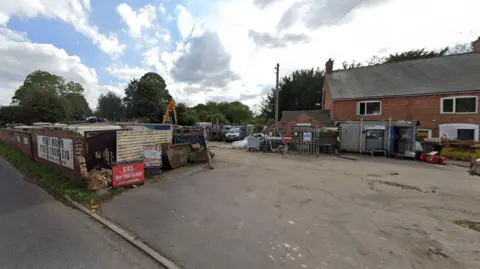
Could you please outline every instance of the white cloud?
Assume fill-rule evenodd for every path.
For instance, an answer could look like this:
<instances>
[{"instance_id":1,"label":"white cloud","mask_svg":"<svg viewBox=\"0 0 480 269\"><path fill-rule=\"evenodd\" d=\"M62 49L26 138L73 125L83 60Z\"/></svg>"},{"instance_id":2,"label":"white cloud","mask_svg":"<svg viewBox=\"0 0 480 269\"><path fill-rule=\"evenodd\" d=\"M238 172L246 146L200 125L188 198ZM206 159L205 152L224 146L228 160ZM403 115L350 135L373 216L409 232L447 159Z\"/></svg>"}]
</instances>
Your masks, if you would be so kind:
<instances>
[{"instance_id":1,"label":"white cloud","mask_svg":"<svg viewBox=\"0 0 480 269\"><path fill-rule=\"evenodd\" d=\"M10 40L17 41L22 41L27 40L27 34L23 32L17 32L12 30L5 27L0 27L0 41L6 41Z\"/></svg>"},{"instance_id":2,"label":"white cloud","mask_svg":"<svg viewBox=\"0 0 480 269\"><path fill-rule=\"evenodd\" d=\"M104 52L114 56L122 54L126 46L119 43L117 36L112 33L105 35L100 33L97 26L88 24L88 13L91 9L90 0L37 0L35 1L0 1L0 25L6 26L12 15L29 18L40 16L59 19L70 24L80 33L87 37Z\"/></svg>"},{"instance_id":3,"label":"white cloud","mask_svg":"<svg viewBox=\"0 0 480 269\"><path fill-rule=\"evenodd\" d=\"M148 50L143 53L143 64L152 68L154 72L156 72L163 77L166 82L172 89L176 89L180 83L176 83L173 78L171 72L174 66L176 61L185 53L188 48L185 47L183 43L177 43L176 51L170 52L161 52L160 47L154 47Z\"/></svg>"},{"instance_id":4,"label":"white cloud","mask_svg":"<svg viewBox=\"0 0 480 269\"><path fill-rule=\"evenodd\" d=\"M158 32L157 31L156 36L162 38L165 43L169 42L170 40L171 42L171 37L172 39L170 32L166 31L167 32L163 34L163 35Z\"/></svg>"},{"instance_id":5,"label":"white cloud","mask_svg":"<svg viewBox=\"0 0 480 269\"><path fill-rule=\"evenodd\" d=\"M146 6L136 10L125 4L118 5L117 10L128 27L129 32L135 39L144 62L137 66L112 65L105 71L125 82L151 69L160 74L166 81L169 89L174 97L192 104L209 100L239 99L252 106L260 101L259 95L265 94L267 86L275 83L275 64L280 62L280 76L286 75L297 69L318 66L322 68L328 58L334 59L336 68L343 61L366 61L374 55L380 56L417 48L436 49L458 43L471 42L480 35L480 26L477 21L480 0L459 0L455 2L448 0L368 0L369 5L359 5L354 9L335 6L337 1L327 0L258 0L254 1L230 0L231 1L208 3L210 14L196 18L185 6L177 5L174 14L181 38L173 41L171 34L155 22L157 11L169 21L175 18L164 12L165 5ZM6 28L0 28L0 63L1 89L13 89L33 67L51 71L67 77L72 77L89 89L88 100L96 103L97 92L111 89L122 95L123 84L100 86L94 69L86 67L77 56L68 55L65 51L48 44L31 44L25 34L11 31ZM125 48L114 34L100 34L98 28L88 24L88 15L91 9L89 0L37 0L25 5L26 1L0 1L0 25L6 25L11 16L55 18L71 24L79 32L90 38L100 49L113 55L119 55ZM182 83L173 79L172 73L178 60L192 52L192 40L208 31L216 34L225 51L225 58L230 57L230 69L241 78L221 88L201 86L198 82ZM312 11L301 5L297 8L291 8L298 2L318 3L322 1L329 2L325 9L336 11L337 15L331 14L322 22L311 16ZM177 48L170 53L163 43L175 42ZM321 12L327 12L320 6L311 4ZM11 48L17 55L5 54ZM288 16L287 10L292 10L295 16ZM32 66L25 58L33 58ZM16 60L23 64L16 68ZM186 92L192 93L187 97L183 97ZM208 53L209 47L205 46L204 50ZM197 51L196 55L209 55L201 53ZM6 95L2 91L0 99Z\"/></svg>"},{"instance_id":6,"label":"white cloud","mask_svg":"<svg viewBox=\"0 0 480 269\"><path fill-rule=\"evenodd\" d=\"M127 82L131 80L132 79L138 79L146 73L148 72L148 70L138 67L130 67L127 65L123 66L117 67L109 67L105 70L110 74L111 74L120 79Z\"/></svg>"},{"instance_id":7,"label":"white cloud","mask_svg":"<svg viewBox=\"0 0 480 269\"><path fill-rule=\"evenodd\" d=\"M90 0L83 0L83 4L86 9L90 11L91 9Z\"/></svg>"},{"instance_id":8,"label":"white cloud","mask_svg":"<svg viewBox=\"0 0 480 269\"><path fill-rule=\"evenodd\" d=\"M177 18L177 26L179 31L181 35L184 40L188 38L191 34L194 34L192 32L197 25L198 24L193 18L189 11L183 6L181 5L177 5L175 9L176 14Z\"/></svg>"},{"instance_id":9,"label":"white cloud","mask_svg":"<svg viewBox=\"0 0 480 269\"><path fill-rule=\"evenodd\" d=\"M43 70L63 77L68 81L74 81L80 83L85 89L85 97L92 107L96 105L98 96L109 89L115 89L113 86L99 85L96 70L88 67L83 64L79 56L68 55L66 51L49 44L32 43L26 39L22 33L18 33L0 28L0 104L4 105L9 104L16 88L21 85L28 74L36 70Z\"/></svg>"},{"instance_id":10,"label":"white cloud","mask_svg":"<svg viewBox=\"0 0 480 269\"><path fill-rule=\"evenodd\" d=\"M156 11L155 7L151 5L147 5L140 9L136 11L131 8L128 4L123 3L118 5L116 9L118 13L129 28L130 34L135 37L140 37L142 33L142 29L147 29L153 26L156 18Z\"/></svg>"},{"instance_id":11,"label":"white cloud","mask_svg":"<svg viewBox=\"0 0 480 269\"><path fill-rule=\"evenodd\" d=\"M261 93L261 89L258 85L271 84L275 82L274 64L280 63L280 76L286 75L297 69L318 66L322 68L329 57L335 60L335 66L339 68L341 61L365 61L376 55L382 56L388 54L418 48L436 49L454 44L472 41L480 35L480 25L475 21L478 16L476 11L480 9L480 0L461 0L454 3L448 0L401 0L377 1L378 5L362 5L348 13L348 20L329 26L323 26L312 30L305 25L305 17L310 10L297 9L298 18L279 34L277 26L285 12L297 1L269 1L268 8L260 9L251 2L240 0L234 0L218 5L217 12L201 19L206 29L217 32L220 40L231 57L232 70L241 77L241 83L232 83L226 88L216 90L224 95L239 96L247 91L250 96L255 92ZM269 37L279 38L286 34L305 34L308 38L308 42L291 43L277 48L259 47L249 35L250 29ZM260 102L260 96L246 101L251 105ZM244 15L248 13L248 20ZM431 12L433 6L435 11Z\"/></svg>"},{"instance_id":12,"label":"white cloud","mask_svg":"<svg viewBox=\"0 0 480 269\"><path fill-rule=\"evenodd\" d=\"M163 3L160 3L158 7L159 11L163 14L167 13L166 12L166 11L165 7Z\"/></svg>"}]
</instances>

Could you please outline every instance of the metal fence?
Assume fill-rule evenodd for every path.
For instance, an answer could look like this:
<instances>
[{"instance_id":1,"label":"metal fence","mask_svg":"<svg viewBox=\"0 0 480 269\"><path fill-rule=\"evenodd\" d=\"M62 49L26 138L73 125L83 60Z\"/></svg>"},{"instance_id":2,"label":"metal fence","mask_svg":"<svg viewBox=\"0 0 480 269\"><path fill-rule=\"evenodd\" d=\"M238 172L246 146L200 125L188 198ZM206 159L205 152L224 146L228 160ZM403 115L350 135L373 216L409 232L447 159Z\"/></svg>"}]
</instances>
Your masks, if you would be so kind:
<instances>
[{"instance_id":1,"label":"metal fence","mask_svg":"<svg viewBox=\"0 0 480 269\"><path fill-rule=\"evenodd\" d=\"M333 153L336 146L337 140L338 130L335 128L324 127L304 126L292 126L292 141L290 144L294 147L288 147L299 152L305 154L319 155L321 153Z\"/></svg>"}]
</instances>

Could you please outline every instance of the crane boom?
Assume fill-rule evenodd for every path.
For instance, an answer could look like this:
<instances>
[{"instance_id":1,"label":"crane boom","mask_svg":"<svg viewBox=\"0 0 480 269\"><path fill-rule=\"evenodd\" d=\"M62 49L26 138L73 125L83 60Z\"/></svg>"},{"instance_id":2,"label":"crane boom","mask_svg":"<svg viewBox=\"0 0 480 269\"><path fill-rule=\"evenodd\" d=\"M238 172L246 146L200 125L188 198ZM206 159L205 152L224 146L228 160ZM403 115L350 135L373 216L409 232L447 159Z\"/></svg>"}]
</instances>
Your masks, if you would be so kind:
<instances>
[{"instance_id":1,"label":"crane boom","mask_svg":"<svg viewBox=\"0 0 480 269\"><path fill-rule=\"evenodd\" d=\"M176 125L178 125L178 120L176 111L175 102L173 98L168 105L166 113L164 114L162 123L165 124L170 121L170 113L173 113L173 123Z\"/></svg>"}]
</instances>

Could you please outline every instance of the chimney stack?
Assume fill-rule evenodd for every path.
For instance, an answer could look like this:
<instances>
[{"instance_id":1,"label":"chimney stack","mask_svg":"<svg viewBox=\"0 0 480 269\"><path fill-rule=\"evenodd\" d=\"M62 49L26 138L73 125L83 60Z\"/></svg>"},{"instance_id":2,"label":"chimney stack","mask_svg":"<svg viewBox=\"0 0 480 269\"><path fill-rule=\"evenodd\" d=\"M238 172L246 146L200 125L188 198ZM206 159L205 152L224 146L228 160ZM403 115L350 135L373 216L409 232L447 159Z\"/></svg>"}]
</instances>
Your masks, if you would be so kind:
<instances>
[{"instance_id":1,"label":"chimney stack","mask_svg":"<svg viewBox=\"0 0 480 269\"><path fill-rule=\"evenodd\" d=\"M477 52L480 53L480 36L476 41L472 42L472 50L473 52Z\"/></svg>"},{"instance_id":2,"label":"chimney stack","mask_svg":"<svg viewBox=\"0 0 480 269\"><path fill-rule=\"evenodd\" d=\"M333 65L334 61L330 59L326 62L325 67L325 73L327 74L331 74L333 71Z\"/></svg>"}]
</instances>

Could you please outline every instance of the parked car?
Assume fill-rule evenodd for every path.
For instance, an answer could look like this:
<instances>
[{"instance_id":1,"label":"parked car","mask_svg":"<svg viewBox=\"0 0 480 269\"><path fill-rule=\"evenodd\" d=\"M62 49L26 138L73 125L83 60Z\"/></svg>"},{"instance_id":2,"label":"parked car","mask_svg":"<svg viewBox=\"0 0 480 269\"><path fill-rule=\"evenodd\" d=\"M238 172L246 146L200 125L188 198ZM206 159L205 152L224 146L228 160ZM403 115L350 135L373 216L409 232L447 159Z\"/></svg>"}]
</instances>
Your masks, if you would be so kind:
<instances>
[{"instance_id":1,"label":"parked car","mask_svg":"<svg viewBox=\"0 0 480 269\"><path fill-rule=\"evenodd\" d=\"M230 142L241 140L243 139L241 129L237 127L233 127L228 130L225 135L225 141Z\"/></svg>"},{"instance_id":2,"label":"parked car","mask_svg":"<svg viewBox=\"0 0 480 269\"><path fill-rule=\"evenodd\" d=\"M105 122L107 121L103 118L96 117L94 116L90 116L92 117L88 117L86 120L86 122L90 123L94 123Z\"/></svg>"}]
</instances>

